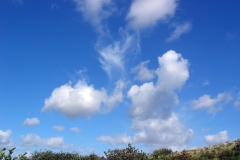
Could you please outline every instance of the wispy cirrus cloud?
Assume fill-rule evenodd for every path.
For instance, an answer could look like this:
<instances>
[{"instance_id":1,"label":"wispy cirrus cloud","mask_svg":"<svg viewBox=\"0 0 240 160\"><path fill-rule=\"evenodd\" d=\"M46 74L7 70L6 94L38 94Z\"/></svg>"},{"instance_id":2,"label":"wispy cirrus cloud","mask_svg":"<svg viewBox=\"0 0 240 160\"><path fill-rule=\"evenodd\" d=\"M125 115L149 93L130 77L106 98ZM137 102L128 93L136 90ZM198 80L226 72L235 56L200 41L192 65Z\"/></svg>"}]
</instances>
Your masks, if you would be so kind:
<instances>
[{"instance_id":1,"label":"wispy cirrus cloud","mask_svg":"<svg viewBox=\"0 0 240 160\"><path fill-rule=\"evenodd\" d=\"M120 77L117 77L117 79L125 76L125 63L129 60L128 57L130 57L137 53L138 53L139 50L138 35L134 34L135 35L129 35L127 31L120 28L119 31L119 35L121 36L121 40L117 41L113 41L112 44L105 46L99 45L95 47L100 55L100 56L99 60L101 64L103 69L108 75L110 79L115 78L112 76L116 75L120 75Z\"/></svg>"},{"instance_id":2,"label":"wispy cirrus cloud","mask_svg":"<svg viewBox=\"0 0 240 160\"><path fill-rule=\"evenodd\" d=\"M171 42L176 40L180 38L181 35L190 31L192 27L192 24L189 22L185 22L181 24L174 24L173 27L175 28L173 32L171 34L169 38L168 37L166 41L169 42Z\"/></svg>"}]
</instances>

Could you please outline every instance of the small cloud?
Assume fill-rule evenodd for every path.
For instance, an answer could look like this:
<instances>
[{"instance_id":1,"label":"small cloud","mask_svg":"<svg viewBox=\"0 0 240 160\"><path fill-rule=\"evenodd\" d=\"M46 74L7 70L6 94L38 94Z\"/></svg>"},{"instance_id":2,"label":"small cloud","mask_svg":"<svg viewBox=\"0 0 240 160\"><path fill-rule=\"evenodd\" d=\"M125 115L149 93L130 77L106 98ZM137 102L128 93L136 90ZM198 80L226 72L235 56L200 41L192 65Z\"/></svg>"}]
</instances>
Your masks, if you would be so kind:
<instances>
[{"instance_id":1,"label":"small cloud","mask_svg":"<svg viewBox=\"0 0 240 160\"><path fill-rule=\"evenodd\" d=\"M81 131L79 128L75 127L71 128L70 127L70 131L77 133L80 133Z\"/></svg>"},{"instance_id":2,"label":"small cloud","mask_svg":"<svg viewBox=\"0 0 240 160\"><path fill-rule=\"evenodd\" d=\"M23 5L23 0L12 0L12 3L15 5Z\"/></svg>"},{"instance_id":3,"label":"small cloud","mask_svg":"<svg viewBox=\"0 0 240 160\"><path fill-rule=\"evenodd\" d=\"M151 61L148 60L148 61L143 62L138 65L135 67L131 69L131 73L133 73L137 74L134 79L142 81L146 81L151 80L155 77L155 72L154 70L150 70L147 68L147 64Z\"/></svg>"},{"instance_id":4,"label":"small cloud","mask_svg":"<svg viewBox=\"0 0 240 160\"><path fill-rule=\"evenodd\" d=\"M209 80L205 80L202 85L202 86L206 86L210 84L210 81Z\"/></svg>"},{"instance_id":5,"label":"small cloud","mask_svg":"<svg viewBox=\"0 0 240 160\"><path fill-rule=\"evenodd\" d=\"M174 25L175 30L173 31L169 38L168 37L166 41L168 42L171 42L175 40L179 39L179 38L181 35L190 31L192 27L192 24L189 22L184 22L186 23Z\"/></svg>"},{"instance_id":6,"label":"small cloud","mask_svg":"<svg viewBox=\"0 0 240 160\"><path fill-rule=\"evenodd\" d=\"M11 137L12 131L10 130L4 131L0 130L0 148L6 148L4 147L9 148L13 146L13 141Z\"/></svg>"},{"instance_id":7,"label":"small cloud","mask_svg":"<svg viewBox=\"0 0 240 160\"><path fill-rule=\"evenodd\" d=\"M222 131L215 135L208 135L204 137L205 144L206 143L209 145L213 145L223 143L229 140L227 131L225 130L223 131Z\"/></svg>"},{"instance_id":8,"label":"small cloud","mask_svg":"<svg viewBox=\"0 0 240 160\"><path fill-rule=\"evenodd\" d=\"M21 138L21 144L24 146L36 147L37 146L46 146L52 149L69 149L73 147L72 145L64 145L64 138L62 137L52 137L44 139L39 136L36 134L28 134L26 135L22 135Z\"/></svg>"},{"instance_id":9,"label":"small cloud","mask_svg":"<svg viewBox=\"0 0 240 160\"><path fill-rule=\"evenodd\" d=\"M230 94L226 93L221 93L215 98L211 98L210 95L206 95L206 94L202 96L197 100L194 100L190 103L192 104L192 108L196 110L199 109L203 109L207 110L207 113L213 114L221 110L222 110L222 106L226 103L230 101L232 98Z\"/></svg>"},{"instance_id":10,"label":"small cloud","mask_svg":"<svg viewBox=\"0 0 240 160\"><path fill-rule=\"evenodd\" d=\"M235 100L234 105L236 108L236 109L240 110L240 93L239 91L236 101Z\"/></svg>"},{"instance_id":11,"label":"small cloud","mask_svg":"<svg viewBox=\"0 0 240 160\"><path fill-rule=\"evenodd\" d=\"M24 126L32 127L38 125L40 122L38 118L27 118L23 123Z\"/></svg>"},{"instance_id":12,"label":"small cloud","mask_svg":"<svg viewBox=\"0 0 240 160\"><path fill-rule=\"evenodd\" d=\"M76 4L76 10L82 13L85 20L90 22L96 29L100 34L104 34L105 31L103 30L106 30L106 26L104 25L103 24L103 20L105 20L111 16L115 9L114 9L113 5L112 0L84 0L86 1L80 0L73 0Z\"/></svg>"},{"instance_id":13,"label":"small cloud","mask_svg":"<svg viewBox=\"0 0 240 160\"><path fill-rule=\"evenodd\" d=\"M131 5L130 10L126 18L128 22L129 27L130 27L137 30L140 29L145 29L150 27L154 27L160 20L164 20L174 15L177 7L177 0L134 0Z\"/></svg>"},{"instance_id":14,"label":"small cloud","mask_svg":"<svg viewBox=\"0 0 240 160\"><path fill-rule=\"evenodd\" d=\"M63 131L64 129L64 127L60 125L56 125L52 127L54 128L53 129L57 130L58 131Z\"/></svg>"},{"instance_id":15,"label":"small cloud","mask_svg":"<svg viewBox=\"0 0 240 160\"><path fill-rule=\"evenodd\" d=\"M56 3L52 3L54 4L51 4L51 8L52 10L61 8L59 7L60 6L56 4Z\"/></svg>"}]
</instances>

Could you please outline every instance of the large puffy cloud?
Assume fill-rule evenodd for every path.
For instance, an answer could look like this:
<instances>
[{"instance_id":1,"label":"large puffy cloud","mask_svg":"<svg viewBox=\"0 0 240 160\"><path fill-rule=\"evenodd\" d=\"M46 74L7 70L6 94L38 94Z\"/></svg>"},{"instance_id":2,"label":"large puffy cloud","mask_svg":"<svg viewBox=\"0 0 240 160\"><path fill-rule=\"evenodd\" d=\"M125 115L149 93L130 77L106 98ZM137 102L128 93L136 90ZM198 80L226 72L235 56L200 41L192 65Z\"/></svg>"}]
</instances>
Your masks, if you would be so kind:
<instances>
[{"instance_id":1,"label":"large puffy cloud","mask_svg":"<svg viewBox=\"0 0 240 160\"><path fill-rule=\"evenodd\" d=\"M229 140L227 131L225 130L223 131L222 131L215 135L208 135L204 137L205 144L206 143L210 145L213 145L223 143Z\"/></svg>"},{"instance_id":2,"label":"large puffy cloud","mask_svg":"<svg viewBox=\"0 0 240 160\"><path fill-rule=\"evenodd\" d=\"M73 0L76 4L76 10L82 12L85 19L85 20L90 21L95 28L96 28L99 33L103 32L104 26L103 27L102 22L105 18L106 19L111 15L113 11L112 2L111 0Z\"/></svg>"},{"instance_id":3,"label":"large puffy cloud","mask_svg":"<svg viewBox=\"0 0 240 160\"><path fill-rule=\"evenodd\" d=\"M182 24L178 24L174 25L174 27L175 29L167 40L167 42L171 42L178 39L181 35L190 31L192 27L191 23L189 22L185 22Z\"/></svg>"},{"instance_id":4,"label":"large puffy cloud","mask_svg":"<svg viewBox=\"0 0 240 160\"><path fill-rule=\"evenodd\" d=\"M128 92L128 96L131 100L132 102L132 106L131 106L129 115L132 117L150 118L151 117L161 116L163 118L168 118L171 112L171 109L174 105L178 103L178 99L176 95L172 91L166 92L162 91L160 87L153 84L153 82L148 82L150 83L144 83L143 85L139 86L135 85L131 87L131 88Z\"/></svg>"},{"instance_id":5,"label":"large puffy cloud","mask_svg":"<svg viewBox=\"0 0 240 160\"><path fill-rule=\"evenodd\" d=\"M129 60L126 58L132 56L135 52L136 54L139 46L138 41L138 36L136 35L129 35L126 31L121 28L119 30L119 35L120 35L122 39L118 41L114 41L112 44L103 47L103 45L98 44L97 48L96 46L98 53L99 51L100 56L99 60L101 64L103 69L108 75L111 80L115 74L116 75L124 76L125 72L125 63ZM126 57L126 54L127 55L129 56Z\"/></svg>"},{"instance_id":6,"label":"large puffy cloud","mask_svg":"<svg viewBox=\"0 0 240 160\"><path fill-rule=\"evenodd\" d=\"M127 19L129 23L129 26L135 29L143 29L154 26L156 25L158 21L163 20L174 15L177 5L177 4L176 0L134 0L132 4L129 12L127 16Z\"/></svg>"},{"instance_id":7,"label":"large puffy cloud","mask_svg":"<svg viewBox=\"0 0 240 160\"><path fill-rule=\"evenodd\" d=\"M159 68L155 72L158 77L158 80L156 84L152 82L145 83L141 86L133 85L128 92L128 96L132 101L132 105L130 109L130 117L136 117L147 118L157 116L161 116L162 118L166 118L170 115L172 107L178 103L178 99L176 93L173 91L176 89L180 89L185 83L189 76L188 67L188 61L184 59L181 55L172 50L165 53L162 57L158 57L159 64Z\"/></svg>"},{"instance_id":8,"label":"large puffy cloud","mask_svg":"<svg viewBox=\"0 0 240 160\"><path fill-rule=\"evenodd\" d=\"M37 146L46 146L53 149L65 149L70 148L73 146L71 145L64 145L64 138L62 137L52 137L44 139L39 136L36 134L28 134L26 135L22 135L21 138L21 142L23 146L28 146L32 147Z\"/></svg>"},{"instance_id":9,"label":"large puffy cloud","mask_svg":"<svg viewBox=\"0 0 240 160\"><path fill-rule=\"evenodd\" d=\"M221 110L222 110L222 106L226 103L230 101L232 98L230 94L226 93L219 93L216 98L211 98L210 95L206 95L206 94L202 96L197 100L193 100L192 103L191 101L193 109L203 109L207 111L207 113L211 113L212 114L217 112Z\"/></svg>"},{"instance_id":10,"label":"large puffy cloud","mask_svg":"<svg viewBox=\"0 0 240 160\"><path fill-rule=\"evenodd\" d=\"M154 70L150 70L147 68L147 64L151 61L148 60L148 61L143 62L138 65L130 70L132 71L130 72L137 74L135 77L136 80L145 81L151 80L155 77L155 73Z\"/></svg>"},{"instance_id":11,"label":"large puffy cloud","mask_svg":"<svg viewBox=\"0 0 240 160\"><path fill-rule=\"evenodd\" d=\"M157 85L162 89L166 91L177 89L179 89L184 85L186 81L189 77L189 73L188 68L189 64L187 60L183 58L181 54L174 52L176 51L171 50L167 52L161 57L158 57L159 67L156 71L156 73L158 76L158 80Z\"/></svg>"},{"instance_id":12,"label":"large puffy cloud","mask_svg":"<svg viewBox=\"0 0 240 160\"><path fill-rule=\"evenodd\" d=\"M10 130L4 131L0 130L0 146L1 148L8 147L6 148L12 147L13 143L12 139L11 138L12 131Z\"/></svg>"},{"instance_id":13,"label":"large puffy cloud","mask_svg":"<svg viewBox=\"0 0 240 160\"><path fill-rule=\"evenodd\" d=\"M185 128L185 126L180 123L178 118L176 114L172 112L172 107L178 103L178 98L175 92L176 89L180 89L185 83L189 77L188 67L189 65L188 61L179 54L174 51L168 51L160 57L158 57L159 63L159 68L155 72L158 77L157 83L151 82L145 83L139 86L138 85L134 85L129 89L128 94L128 98L130 98L132 102L130 109L129 116L133 119L133 123L131 129L136 133L131 137L125 134L120 134L115 137L107 136L102 136L97 139L101 141L107 142L113 145L117 144L126 143L141 143L153 146L157 148L162 147L170 147L173 149L177 149L184 146L190 142L193 136L193 130Z\"/></svg>"},{"instance_id":14,"label":"large puffy cloud","mask_svg":"<svg viewBox=\"0 0 240 160\"><path fill-rule=\"evenodd\" d=\"M170 117L166 120L160 119L162 118L158 118L143 120L135 119L133 122L131 129L136 132L134 136L131 137L124 133L125 134L120 134L115 137L107 136L100 136L97 140L109 143L109 144L114 145L126 143L141 143L146 144L152 146L156 148L161 148L166 147L174 149L178 148L187 144L192 140L193 136L193 131L190 129L186 129L185 126L180 123L178 117L173 112Z\"/></svg>"},{"instance_id":15,"label":"large puffy cloud","mask_svg":"<svg viewBox=\"0 0 240 160\"><path fill-rule=\"evenodd\" d=\"M40 122L38 118L27 118L23 123L24 126L27 126L32 127L38 125Z\"/></svg>"},{"instance_id":16,"label":"large puffy cloud","mask_svg":"<svg viewBox=\"0 0 240 160\"><path fill-rule=\"evenodd\" d=\"M46 111L52 109L53 109L65 115L69 118L71 119L81 117L87 117L100 112L105 112L111 110L117 103L122 101L122 94L123 82L119 81L117 82L117 86L113 94L109 96L107 95L106 90L102 88L102 89L98 90L96 89L91 85L89 85L84 81L79 80L73 87L70 83L61 86L55 89L52 93L50 97L51 98L46 99L45 102L44 106L41 111Z\"/></svg>"}]
</instances>

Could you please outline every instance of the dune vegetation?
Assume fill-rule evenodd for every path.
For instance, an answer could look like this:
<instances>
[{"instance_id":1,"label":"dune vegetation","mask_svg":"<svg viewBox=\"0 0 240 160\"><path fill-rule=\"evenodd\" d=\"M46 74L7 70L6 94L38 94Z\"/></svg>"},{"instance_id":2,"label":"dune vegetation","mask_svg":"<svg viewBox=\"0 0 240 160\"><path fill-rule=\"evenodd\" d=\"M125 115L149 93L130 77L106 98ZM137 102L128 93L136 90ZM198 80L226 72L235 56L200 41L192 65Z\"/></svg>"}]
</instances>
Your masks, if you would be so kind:
<instances>
[{"instance_id":1,"label":"dune vegetation","mask_svg":"<svg viewBox=\"0 0 240 160\"><path fill-rule=\"evenodd\" d=\"M0 152L0 160L240 160L240 139L234 141L230 142L226 142L222 144L215 145L202 148L188 150L184 150L180 152L173 152L171 149L163 148L155 150L151 153L146 153L134 147L129 143L127 148L122 149L118 149L110 150L104 152L104 156L99 156L94 153L88 155L82 156L75 152L71 153L61 152L56 153L49 150L41 151L35 151L29 156L26 155L28 153L20 154L16 157L11 156L16 148L12 148L7 152L4 147Z\"/></svg>"}]
</instances>

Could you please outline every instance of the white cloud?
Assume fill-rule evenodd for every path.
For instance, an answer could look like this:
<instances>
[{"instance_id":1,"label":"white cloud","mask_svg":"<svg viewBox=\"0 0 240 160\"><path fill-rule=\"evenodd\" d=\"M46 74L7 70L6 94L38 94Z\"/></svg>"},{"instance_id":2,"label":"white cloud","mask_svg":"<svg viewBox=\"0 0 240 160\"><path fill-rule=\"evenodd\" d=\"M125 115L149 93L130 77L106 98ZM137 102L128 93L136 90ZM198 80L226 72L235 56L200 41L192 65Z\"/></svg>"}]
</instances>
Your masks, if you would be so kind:
<instances>
[{"instance_id":1,"label":"white cloud","mask_svg":"<svg viewBox=\"0 0 240 160\"><path fill-rule=\"evenodd\" d=\"M132 140L130 136L126 136L128 135L125 133L121 134L120 134L113 138L110 136L101 136L96 139L99 141L106 142L112 145L125 144L132 143Z\"/></svg>"},{"instance_id":2,"label":"white cloud","mask_svg":"<svg viewBox=\"0 0 240 160\"><path fill-rule=\"evenodd\" d=\"M21 142L23 146L28 146L32 147L39 146L46 146L53 149L65 149L70 148L73 146L69 145L70 146L64 145L64 138L62 137L52 137L44 139L43 139L39 136L36 134L29 134L21 136Z\"/></svg>"},{"instance_id":3,"label":"white cloud","mask_svg":"<svg viewBox=\"0 0 240 160\"><path fill-rule=\"evenodd\" d=\"M6 148L4 147L9 148L13 146L13 140L11 138L12 131L10 130L4 131L0 130L0 148Z\"/></svg>"},{"instance_id":4,"label":"white cloud","mask_svg":"<svg viewBox=\"0 0 240 160\"><path fill-rule=\"evenodd\" d=\"M38 125L40 122L38 118L27 118L23 123L24 126L27 126L32 127Z\"/></svg>"},{"instance_id":5,"label":"white cloud","mask_svg":"<svg viewBox=\"0 0 240 160\"><path fill-rule=\"evenodd\" d=\"M156 85L153 82L145 83L141 86L133 85L128 92L128 97L132 100L132 105L130 109L130 117L137 117L146 118L160 116L163 118L167 118L170 115L172 107L178 103L178 98L174 91L176 89L180 89L185 83L189 76L188 67L188 61L182 58L181 54L179 54L174 51L167 51L162 57L158 57L159 63L159 68L155 72L158 77L158 81Z\"/></svg>"},{"instance_id":6,"label":"white cloud","mask_svg":"<svg viewBox=\"0 0 240 160\"><path fill-rule=\"evenodd\" d=\"M151 80L155 77L155 73L154 70L150 70L147 68L147 64L151 61L148 60L148 61L143 62L138 65L130 70L132 71L130 72L137 74L135 77L136 80L145 81Z\"/></svg>"},{"instance_id":7,"label":"white cloud","mask_svg":"<svg viewBox=\"0 0 240 160\"><path fill-rule=\"evenodd\" d=\"M127 16L127 19L129 23L129 26L133 28L134 29L144 29L150 27L152 27L156 25L158 21L167 19L169 17L173 16L175 12L177 5L177 1L175 0L134 0L132 4L129 12Z\"/></svg>"},{"instance_id":8,"label":"white cloud","mask_svg":"<svg viewBox=\"0 0 240 160\"><path fill-rule=\"evenodd\" d=\"M113 92L108 98L105 103L107 107L108 106L109 107L108 110L110 110L119 103L122 102L123 98L123 94L122 91L125 85L125 83L121 80L119 80L116 82L116 86Z\"/></svg>"},{"instance_id":9,"label":"white cloud","mask_svg":"<svg viewBox=\"0 0 240 160\"><path fill-rule=\"evenodd\" d=\"M176 104L178 103L178 99L174 92L170 92L172 91L166 92L162 91L160 87L154 85L153 82L148 82L150 83L145 83L141 86L134 85L131 88L128 92L128 96L131 100L132 102L132 106L131 106L129 115L132 117L150 118L153 117L160 116L163 118L167 118L171 112L171 108Z\"/></svg>"},{"instance_id":10,"label":"white cloud","mask_svg":"<svg viewBox=\"0 0 240 160\"><path fill-rule=\"evenodd\" d=\"M145 83L139 86L137 85L133 85L128 92L128 98L130 98L132 102L130 109L129 116L133 119L133 123L131 129L136 133L131 137L126 134L120 134L115 137L107 136L101 136L96 140L107 142L112 145L120 144L125 143L141 143L152 146L157 148L162 147L169 147L173 149L178 149L186 145L192 140L193 136L193 131L190 129L186 129L185 126L180 123L178 118L176 114L172 112L172 107L178 103L178 98L175 92L176 89L180 89L185 83L189 77L188 66L188 61L186 60L179 54L174 51L169 51L158 58L159 62L159 68L155 72L158 77L158 80L156 84L152 82Z\"/></svg>"},{"instance_id":11,"label":"white cloud","mask_svg":"<svg viewBox=\"0 0 240 160\"><path fill-rule=\"evenodd\" d=\"M102 23L103 20L108 18L112 13L114 10L111 0L73 0L76 4L76 10L82 12L85 19L86 20L91 22L93 26L97 29L98 32L102 33L104 28L103 24Z\"/></svg>"},{"instance_id":12,"label":"white cloud","mask_svg":"<svg viewBox=\"0 0 240 160\"><path fill-rule=\"evenodd\" d=\"M157 85L164 90L168 91L169 90L180 89L185 83L189 77L189 73L188 68L189 65L188 60L184 59L181 54L174 52L176 51L171 50L167 52L161 57L158 57L159 65L160 65L158 69L157 68L156 73L158 76L158 83Z\"/></svg>"},{"instance_id":13,"label":"white cloud","mask_svg":"<svg viewBox=\"0 0 240 160\"><path fill-rule=\"evenodd\" d=\"M75 127L71 128L70 127L70 131L77 133L80 133L81 131L79 128Z\"/></svg>"},{"instance_id":14,"label":"white cloud","mask_svg":"<svg viewBox=\"0 0 240 160\"><path fill-rule=\"evenodd\" d=\"M190 31L192 27L192 24L189 22L184 22L186 23L174 25L175 30L173 31L169 38L167 38L167 42L171 42L175 40L179 39L179 38L181 35Z\"/></svg>"},{"instance_id":15,"label":"white cloud","mask_svg":"<svg viewBox=\"0 0 240 160\"><path fill-rule=\"evenodd\" d=\"M57 130L58 131L63 131L64 129L64 127L60 125L56 125L52 127L54 128L53 129Z\"/></svg>"},{"instance_id":16,"label":"white cloud","mask_svg":"<svg viewBox=\"0 0 240 160\"><path fill-rule=\"evenodd\" d=\"M117 75L124 76L125 72L125 62L129 59L127 59L126 55L128 55L128 57L135 53L138 48L138 37L134 35L129 35L127 32L120 28L119 31L120 37L121 35L122 40L118 41L114 41L111 45L109 45L106 47L97 47L97 51L99 52L100 56L99 60L101 64L103 69L108 75L110 79L112 79L114 74L115 76Z\"/></svg>"},{"instance_id":17,"label":"white cloud","mask_svg":"<svg viewBox=\"0 0 240 160\"><path fill-rule=\"evenodd\" d=\"M237 99L234 103L234 105L239 111L240 109L240 93L239 91Z\"/></svg>"},{"instance_id":18,"label":"white cloud","mask_svg":"<svg viewBox=\"0 0 240 160\"><path fill-rule=\"evenodd\" d=\"M213 145L223 143L229 140L227 131L225 130L223 131L222 131L215 135L208 135L204 137L205 144L206 143L210 145Z\"/></svg>"},{"instance_id":19,"label":"white cloud","mask_svg":"<svg viewBox=\"0 0 240 160\"><path fill-rule=\"evenodd\" d=\"M70 119L76 118L87 117L97 113L109 111L113 108L115 104L117 104L122 100L121 97L122 92L121 89L117 83L117 85L113 94L108 96L105 89L103 87L99 90L95 89L92 85L89 85L84 81L79 80L73 87L70 83L61 86L57 88L52 92L51 96L47 99L45 99L45 103L43 109L42 107L42 111L45 111L53 109L65 115Z\"/></svg>"},{"instance_id":20,"label":"white cloud","mask_svg":"<svg viewBox=\"0 0 240 160\"><path fill-rule=\"evenodd\" d=\"M187 144L192 140L193 136L193 131L190 129L186 129L179 121L178 117L173 113L171 113L170 117L166 120L159 118L143 120L137 120L139 119L134 120L133 124L132 125L132 129L138 132L134 135L133 140L134 143L142 143L151 145L162 146L162 147L167 146L182 146Z\"/></svg>"},{"instance_id":21,"label":"white cloud","mask_svg":"<svg viewBox=\"0 0 240 160\"><path fill-rule=\"evenodd\" d=\"M153 146L155 148L161 148L166 147L174 149L177 145L179 149L181 146L185 146L187 144L192 140L193 136L193 132L191 129L187 129L181 124L180 123L177 117L173 112L170 117L166 120L159 118L143 120L136 119L134 120L131 128L136 132L134 136L133 137L127 136L127 134L126 133L118 135L114 138L110 136L100 136L100 137L96 139L100 141L106 142L112 145L131 143L142 143L144 144Z\"/></svg>"},{"instance_id":22,"label":"white cloud","mask_svg":"<svg viewBox=\"0 0 240 160\"><path fill-rule=\"evenodd\" d=\"M211 98L210 95L206 95L206 94L202 96L197 100L194 100L191 102L193 109L203 109L207 110L207 113L211 113L212 114L217 112L221 110L222 110L222 106L226 103L230 101L232 98L230 94L226 93L219 93L217 97L215 98Z\"/></svg>"}]
</instances>

